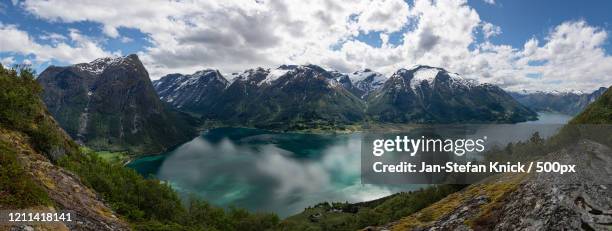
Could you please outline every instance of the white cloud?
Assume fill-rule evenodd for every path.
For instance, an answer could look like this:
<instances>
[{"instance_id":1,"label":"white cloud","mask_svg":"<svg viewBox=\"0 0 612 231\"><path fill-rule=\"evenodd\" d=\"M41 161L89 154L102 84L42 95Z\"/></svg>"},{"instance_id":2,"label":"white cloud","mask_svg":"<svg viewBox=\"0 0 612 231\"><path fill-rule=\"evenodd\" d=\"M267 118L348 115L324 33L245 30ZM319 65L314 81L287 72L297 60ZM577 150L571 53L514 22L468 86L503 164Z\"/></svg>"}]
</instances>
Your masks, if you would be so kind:
<instances>
[{"instance_id":1,"label":"white cloud","mask_svg":"<svg viewBox=\"0 0 612 231\"><path fill-rule=\"evenodd\" d=\"M591 90L602 85L609 86L612 82L612 57L607 55L603 47L608 38L607 32L599 28L588 25L585 21L569 21L556 26L546 38L545 42L542 46L538 46L539 42L534 38L525 43L525 50L515 64L519 67L519 71L537 72L542 73L543 78L538 80L522 79L522 83L511 88L530 88L535 83L537 87L552 89L556 83L560 83L561 87L569 89ZM529 61L543 61L543 65L533 66L527 65Z\"/></svg>"},{"instance_id":2,"label":"white cloud","mask_svg":"<svg viewBox=\"0 0 612 231\"><path fill-rule=\"evenodd\" d=\"M385 0L381 1L373 0L363 5L364 8L358 17L357 22L359 29L366 32L373 31L396 31L402 28L408 22L409 6L404 0Z\"/></svg>"},{"instance_id":3,"label":"white cloud","mask_svg":"<svg viewBox=\"0 0 612 231\"><path fill-rule=\"evenodd\" d=\"M41 35L40 34L39 39L54 42L52 43L57 43L62 42L67 40L67 37L63 35L56 33L45 33Z\"/></svg>"},{"instance_id":4,"label":"white cloud","mask_svg":"<svg viewBox=\"0 0 612 231\"><path fill-rule=\"evenodd\" d=\"M493 5L495 4L495 0L484 0L485 3Z\"/></svg>"},{"instance_id":5,"label":"white cloud","mask_svg":"<svg viewBox=\"0 0 612 231\"><path fill-rule=\"evenodd\" d=\"M477 12L467 4L467 0L416 0L410 6L400 0L375 1L345 0L282 1L278 0L250 1L219 1L205 0L183 1L158 1L153 8L148 0L69 1L65 0L27 0L21 4L25 9L40 18L53 21L72 22L89 21L101 23L103 31L109 37L122 38L116 28L135 28L147 35L152 45L139 54L154 79L165 74L175 72L190 73L206 67L220 68L225 74L259 66L273 66L285 63L314 63L344 71L367 67L389 74L400 68L420 64L439 66L485 82L495 83L509 89L575 88L581 90L590 90L603 84L608 86L612 81L608 75L612 62L602 47L607 40L607 33L582 21L564 23L552 29L549 36L541 41L529 37L523 47L515 48L507 45L490 43L489 38L500 35L503 28L481 20ZM375 47L354 39L360 33L381 33L382 47ZM96 49L95 42L84 40L78 46L92 54L106 52ZM393 33L404 33L401 42L396 45L389 45L389 35ZM543 77L536 79L526 77L527 73L541 73ZM527 65L534 61L543 62L538 66ZM483 36L485 42L478 42L475 36ZM54 56L44 53L40 56L49 58Z\"/></svg>"},{"instance_id":6,"label":"white cloud","mask_svg":"<svg viewBox=\"0 0 612 231\"><path fill-rule=\"evenodd\" d=\"M123 43L129 43L135 41L131 38L127 37L124 36L120 38L120 41Z\"/></svg>"},{"instance_id":7,"label":"white cloud","mask_svg":"<svg viewBox=\"0 0 612 231\"><path fill-rule=\"evenodd\" d=\"M76 30L70 30L70 38L74 45L62 42L52 45L41 44L37 42L26 32L13 25L6 25L0 24L0 32L3 36L0 37L0 52L14 53L24 55L35 55L35 62L43 62L53 60L75 63L82 62L88 62L98 57L112 55L105 51L94 41L82 35Z\"/></svg>"},{"instance_id":8,"label":"white cloud","mask_svg":"<svg viewBox=\"0 0 612 231\"><path fill-rule=\"evenodd\" d=\"M114 27L109 25L105 25L102 27L102 31L108 36L112 38L117 38L119 36L119 32L118 32L117 28Z\"/></svg>"},{"instance_id":9,"label":"white cloud","mask_svg":"<svg viewBox=\"0 0 612 231\"><path fill-rule=\"evenodd\" d=\"M494 36L500 35L502 33L500 27L492 24L488 22L484 22L482 25L482 30L486 39L487 39Z\"/></svg>"}]
</instances>

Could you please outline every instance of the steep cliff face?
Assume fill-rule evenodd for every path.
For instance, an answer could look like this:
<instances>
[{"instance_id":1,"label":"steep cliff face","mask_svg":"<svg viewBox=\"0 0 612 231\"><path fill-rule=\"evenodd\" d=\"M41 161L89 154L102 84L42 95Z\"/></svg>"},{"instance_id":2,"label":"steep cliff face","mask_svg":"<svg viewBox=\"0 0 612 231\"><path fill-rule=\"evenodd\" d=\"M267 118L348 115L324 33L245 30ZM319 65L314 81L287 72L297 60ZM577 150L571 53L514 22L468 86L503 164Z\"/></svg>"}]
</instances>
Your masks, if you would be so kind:
<instances>
[{"instance_id":1,"label":"steep cliff face","mask_svg":"<svg viewBox=\"0 0 612 231\"><path fill-rule=\"evenodd\" d=\"M156 153L190 139L195 133L186 115L173 111L165 106L159 99L144 67L136 55L130 55L125 57L107 58L97 59L89 63L83 63L65 67L50 67L41 73L38 79L44 90L43 99L49 110L67 132L75 139L95 149L114 150L127 150L139 153Z\"/></svg>"}]
</instances>

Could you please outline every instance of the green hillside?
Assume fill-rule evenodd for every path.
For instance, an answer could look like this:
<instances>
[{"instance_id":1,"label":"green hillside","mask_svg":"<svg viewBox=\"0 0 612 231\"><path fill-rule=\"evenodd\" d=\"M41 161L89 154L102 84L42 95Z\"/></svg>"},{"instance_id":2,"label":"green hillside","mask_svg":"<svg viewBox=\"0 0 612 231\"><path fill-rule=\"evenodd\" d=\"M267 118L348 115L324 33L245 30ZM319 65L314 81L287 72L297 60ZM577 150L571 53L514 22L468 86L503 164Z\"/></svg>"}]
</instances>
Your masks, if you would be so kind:
<instances>
[{"instance_id":1,"label":"green hillside","mask_svg":"<svg viewBox=\"0 0 612 231\"><path fill-rule=\"evenodd\" d=\"M570 123L575 124L607 124L612 123L612 88L608 88L608 90L594 102L589 105L585 110L574 118Z\"/></svg>"}]
</instances>

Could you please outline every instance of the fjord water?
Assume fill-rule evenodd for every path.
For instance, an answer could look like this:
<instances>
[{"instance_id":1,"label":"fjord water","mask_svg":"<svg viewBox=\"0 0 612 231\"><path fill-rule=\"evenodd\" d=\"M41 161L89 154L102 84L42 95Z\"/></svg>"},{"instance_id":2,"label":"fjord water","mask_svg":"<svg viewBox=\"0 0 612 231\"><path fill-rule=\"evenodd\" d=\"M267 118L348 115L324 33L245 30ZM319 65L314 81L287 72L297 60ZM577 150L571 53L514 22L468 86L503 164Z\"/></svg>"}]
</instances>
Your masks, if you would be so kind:
<instances>
[{"instance_id":1,"label":"fjord water","mask_svg":"<svg viewBox=\"0 0 612 231\"><path fill-rule=\"evenodd\" d=\"M425 185L362 185L360 181L360 165L361 133L343 134L316 134L284 133L242 128L219 128L210 130L169 152L160 155L141 157L127 165L145 176L151 176L166 181L183 195L194 194L216 205L223 206L235 206L255 211L274 212L283 217L297 213L308 207L324 201L358 202L376 199L401 191L419 189ZM541 113L538 121L526 122L532 124L558 124L557 128L568 121L571 117L553 113ZM527 139L531 133L518 134L513 139Z\"/></svg>"}]
</instances>

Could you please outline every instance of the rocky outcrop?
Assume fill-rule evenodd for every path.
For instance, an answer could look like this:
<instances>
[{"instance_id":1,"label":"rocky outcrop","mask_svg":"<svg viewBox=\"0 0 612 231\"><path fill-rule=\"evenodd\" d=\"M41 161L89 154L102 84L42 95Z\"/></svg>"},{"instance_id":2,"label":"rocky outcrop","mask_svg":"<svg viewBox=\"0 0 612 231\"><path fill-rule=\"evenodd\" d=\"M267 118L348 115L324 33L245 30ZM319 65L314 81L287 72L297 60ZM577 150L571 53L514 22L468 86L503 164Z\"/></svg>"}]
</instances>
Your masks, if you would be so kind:
<instances>
[{"instance_id":1,"label":"rocky outcrop","mask_svg":"<svg viewBox=\"0 0 612 231\"><path fill-rule=\"evenodd\" d=\"M467 188L444 199L410 216L382 227L370 227L371 230L608 230L612 228L612 191L609 184L612 174L612 149L605 145L584 138L574 145L548 154L541 161L558 161L564 163L575 163L578 171L574 174L557 174L543 173L521 174L506 174L488 179L484 182L472 185Z\"/></svg>"},{"instance_id":2,"label":"rocky outcrop","mask_svg":"<svg viewBox=\"0 0 612 231\"><path fill-rule=\"evenodd\" d=\"M18 151L18 160L24 168L38 184L42 186L53 202L53 206L45 207L27 208L27 210L32 210L44 212L65 211L72 211L76 214L72 222L28 224L10 226L0 226L0 229L6 228L8 230L129 230L128 224L119 218L101 198L95 192L80 181L79 177L68 171L51 163L44 155L34 150L27 141L20 133L0 128L0 140L14 148Z\"/></svg>"}]
</instances>

